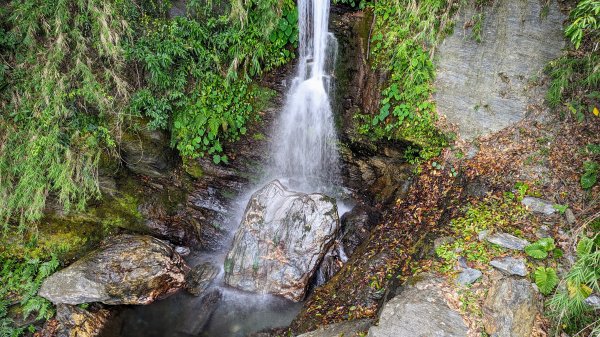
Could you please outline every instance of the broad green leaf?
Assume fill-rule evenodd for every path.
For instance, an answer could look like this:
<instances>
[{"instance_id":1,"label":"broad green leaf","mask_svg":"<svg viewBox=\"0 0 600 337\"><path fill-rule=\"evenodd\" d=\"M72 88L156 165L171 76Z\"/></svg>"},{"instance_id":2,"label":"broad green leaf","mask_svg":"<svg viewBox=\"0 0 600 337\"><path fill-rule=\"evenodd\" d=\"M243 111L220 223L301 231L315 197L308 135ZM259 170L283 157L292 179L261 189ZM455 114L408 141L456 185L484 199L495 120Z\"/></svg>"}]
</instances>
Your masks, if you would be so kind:
<instances>
[{"instance_id":1,"label":"broad green leaf","mask_svg":"<svg viewBox=\"0 0 600 337\"><path fill-rule=\"evenodd\" d=\"M555 288L559 281L556 271L553 268L539 267L535 270L534 276L535 282L539 289L542 294L547 295L551 293L554 288Z\"/></svg>"},{"instance_id":2,"label":"broad green leaf","mask_svg":"<svg viewBox=\"0 0 600 337\"><path fill-rule=\"evenodd\" d=\"M536 242L525 247L525 250L526 254L536 259L543 259L547 257L548 256L548 252L546 251L542 245Z\"/></svg>"}]
</instances>

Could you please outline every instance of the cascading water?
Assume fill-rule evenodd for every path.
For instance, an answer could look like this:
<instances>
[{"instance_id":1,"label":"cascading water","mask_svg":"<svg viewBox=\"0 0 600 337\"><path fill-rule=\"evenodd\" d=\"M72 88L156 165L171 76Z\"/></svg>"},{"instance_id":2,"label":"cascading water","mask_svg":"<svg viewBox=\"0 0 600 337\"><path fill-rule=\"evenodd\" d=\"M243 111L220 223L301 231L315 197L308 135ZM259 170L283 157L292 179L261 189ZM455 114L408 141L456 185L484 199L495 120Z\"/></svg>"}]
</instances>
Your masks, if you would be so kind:
<instances>
[{"instance_id":1,"label":"cascading water","mask_svg":"<svg viewBox=\"0 0 600 337\"><path fill-rule=\"evenodd\" d=\"M302 190L318 189L335 181L338 175L338 157L336 145L336 136L329 96L332 86L333 78L332 74L337 50L337 42L333 34L328 32L329 0L298 0L299 20L299 57L298 72L292 83L285 107L280 117L274 140L274 157L273 174L281 178L293 180L293 187Z\"/></svg>"},{"instance_id":2,"label":"cascading water","mask_svg":"<svg viewBox=\"0 0 600 337\"><path fill-rule=\"evenodd\" d=\"M291 84L284 109L279 117L273 137L272 162L262 183L278 178L294 191L333 193L339 186L339 167L333 116L330 101L333 85L333 72L337 50L337 41L332 33L328 33L329 0L298 0L299 20L299 60L297 74ZM222 271L206 292L217 291L222 296L216 309L209 311L208 322L204 321L207 309L203 297L194 297L182 292L154 304L125 310L120 316L120 322L104 333L104 337L181 337L185 336L218 337L241 337L264 328L288 325L300 309L300 304L267 294L242 293L225 285ZM232 202L232 207L218 212L228 219L230 237L224 243L223 250L208 254L203 252L188 259L191 265L198 265L207 261L217 266L223 266L225 257L247 201L251 197L249 193Z\"/></svg>"}]
</instances>

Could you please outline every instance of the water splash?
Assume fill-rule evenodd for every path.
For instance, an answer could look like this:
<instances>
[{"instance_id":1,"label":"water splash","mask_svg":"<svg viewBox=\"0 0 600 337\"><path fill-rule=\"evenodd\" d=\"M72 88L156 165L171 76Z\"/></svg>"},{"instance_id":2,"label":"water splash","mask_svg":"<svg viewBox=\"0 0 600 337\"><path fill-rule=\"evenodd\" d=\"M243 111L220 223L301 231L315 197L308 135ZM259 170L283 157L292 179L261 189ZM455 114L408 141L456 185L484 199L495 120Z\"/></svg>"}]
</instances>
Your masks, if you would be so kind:
<instances>
[{"instance_id":1,"label":"water splash","mask_svg":"<svg viewBox=\"0 0 600 337\"><path fill-rule=\"evenodd\" d=\"M274 175L289 181L297 189L317 190L334 183L339 176L339 165L333 116L329 98L333 84L333 70L337 49L337 42L333 34L328 31L329 9L330 5L328 0L298 0L299 20L299 57L298 72L292 83L283 112L280 116L274 140Z\"/></svg>"}]
</instances>

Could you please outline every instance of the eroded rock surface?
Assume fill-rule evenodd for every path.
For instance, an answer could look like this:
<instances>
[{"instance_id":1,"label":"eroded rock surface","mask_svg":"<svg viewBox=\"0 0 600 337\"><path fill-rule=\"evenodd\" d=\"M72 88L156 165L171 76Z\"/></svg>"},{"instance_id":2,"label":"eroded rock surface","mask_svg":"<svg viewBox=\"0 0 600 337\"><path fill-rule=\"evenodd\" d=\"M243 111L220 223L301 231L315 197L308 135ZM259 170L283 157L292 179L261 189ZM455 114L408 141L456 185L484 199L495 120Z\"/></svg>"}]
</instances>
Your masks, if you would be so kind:
<instances>
[{"instance_id":1,"label":"eroded rock surface","mask_svg":"<svg viewBox=\"0 0 600 337\"><path fill-rule=\"evenodd\" d=\"M346 321L328 325L307 333L297 336L300 337L324 337L353 336L360 336L358 334L368 330L371 325L372 321L369 319L360 319L358 320Z\"/></svg>"},{"instance_id":2,"label":"eroded rock surface","mask_svg":"<svg viewBox=\"0 0 600 337\"><path fill-rule=\"evenodd\" d=\"M369 329L368 337L401 337L424 336L449 337L463 337L467 336L468 329L459 313L451 309L445 301L438 286L441 281L434 279L425 279L407 287L395 297L385 304L379 318L379 324Z\"/></svg>"},{"instance_id":3,"label":"eroded rock surface","mask_svg":"<svg viewBox=\"0 0 600 337\"><path fill-rule=\"evenodd\" d=\"M282 296L297 301L304 299L307 286L316 269L333 242L340 226L335 200L322 194L306 194L289 191L277 179L258 191L251 197L239 228L235 236L232 248L228 254L225 263L225 283L245 291L269 293Z\"/></svg>"},{"instance_id":4,"label":"eroded rock surface","mask_svg":"<svg viewBox=\"0 0 600 337\"><path fill-rule=\"evenodd\" d=\"M538 312L537 305L537 298L534 290L530 282L525 279L518 279L510 277L504 277L495 281L489 291L483 306L484 318L484 323L486 332L493 337L530 337L536 316Z\"/></svg>"},{"instance_id":5,"label":"eroded rock surface","mask_svg":"<svg viewBox=\"0 0 600 337\"><path fill-rule=\"evenodd\" d=\"M446 38L439 48L438 55L436 86L437 92L435 96L439 113L447 117L449 122L457 125L461 136L467 140L498 131L521 120L527 113L528 105L539 104L544 95L544 88L538 83L542 70L549 61L559 56L564 44L563 29L562 25L564 18L555 0L549 2L546 13L545 3L535 0L525 0L521 1L501 0L484 5L481 20L481 43L476 42L473 37L473 26L479 15L475 9L467 7L462 8L457 18L453 35Z\"/></svg>"},{"instance_id":6,"label":"eroded rock surface","mask_svg":"<svg viewBox=\"0 0 600 337\"><path fill-rule=\"evenodd\" d=\"M90 253L66 268L57 272L46 279L43 283L38 294L54 303L76 304L92 302L101 302L107 304L148 304L157 299L163 298L175 292L184 285L185 272L189 269L181 257L175 252L171 246L160 240L150 236L132 235L120 235L105 240L99 249Z\"/></svg>"}]
</instances>

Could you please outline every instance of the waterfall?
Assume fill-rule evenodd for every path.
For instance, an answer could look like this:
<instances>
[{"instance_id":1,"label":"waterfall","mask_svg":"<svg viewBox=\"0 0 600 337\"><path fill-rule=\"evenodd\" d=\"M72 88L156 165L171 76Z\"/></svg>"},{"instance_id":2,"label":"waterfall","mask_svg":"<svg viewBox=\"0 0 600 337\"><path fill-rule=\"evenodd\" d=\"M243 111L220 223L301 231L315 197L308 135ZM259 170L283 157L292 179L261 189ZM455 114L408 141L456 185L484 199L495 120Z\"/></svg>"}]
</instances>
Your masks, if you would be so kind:
<instances>
[{"instance_id":1,"label":"waterfall","mask_svg":"<svg viewBox=\"0 0 600 337\"><path fill-rule=\"evenodd\" d=\"M333 116L329 98L333 84L333 71L337 49L337 42L333 34L328 32L329 0L298 0L299 22L299 61L297 74L288 93L286 103L277 124L278 128L274 138L274 175L294 182L296 189L316 189L333 184L339 175L337 147Z\"/></svg>"}]
</instances>

